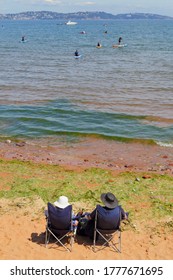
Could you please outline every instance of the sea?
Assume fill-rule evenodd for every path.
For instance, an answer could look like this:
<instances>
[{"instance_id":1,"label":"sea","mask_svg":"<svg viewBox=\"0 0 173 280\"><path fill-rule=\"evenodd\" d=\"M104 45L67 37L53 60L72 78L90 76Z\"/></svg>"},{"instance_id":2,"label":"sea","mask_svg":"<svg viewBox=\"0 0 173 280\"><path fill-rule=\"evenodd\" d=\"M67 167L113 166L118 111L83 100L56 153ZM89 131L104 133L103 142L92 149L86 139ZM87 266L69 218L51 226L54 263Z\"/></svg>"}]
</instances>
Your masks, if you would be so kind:
<instances>
[{"instance_id":1,"label":"sea","mask_svg":"<svg viewBox=\"0 0 173 280\"><path fill-rule=\"evenodd\" d=\"M0 139L49 139L53 141L77 141L83 137L96 137L116 141L136 141L156 144L163 146L173 147L173 20L124 20L78 20L76 25L66 25L63 21L53 20L6 20L0 21ZM111 47L118 42L118 37L122 37L124 46L120 48ZM76 48L81 55L77 60L74 56ZM98 41L103 45L101 49L96 48ZM21 37L25 35L25 43L21 42Z\"/></svg>"}]
</instances>

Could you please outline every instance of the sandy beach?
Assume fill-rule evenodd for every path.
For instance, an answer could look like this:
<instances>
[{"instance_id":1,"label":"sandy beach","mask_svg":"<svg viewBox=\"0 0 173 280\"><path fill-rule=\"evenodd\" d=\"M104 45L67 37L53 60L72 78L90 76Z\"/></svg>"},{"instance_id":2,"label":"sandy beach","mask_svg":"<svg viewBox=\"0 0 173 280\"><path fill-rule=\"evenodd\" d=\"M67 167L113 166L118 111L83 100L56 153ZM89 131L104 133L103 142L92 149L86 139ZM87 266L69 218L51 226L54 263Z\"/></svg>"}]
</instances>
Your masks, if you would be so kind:
<instances>
[{"instance_id":1,"label":"sandy beach","mask_svg":"<svg viewBox=\"0 0 173 280\"><path fill-rule=\"evenodd\" d=\"M11 259L31 259L35 260L40 259L68 259L68 260L117 259L123 260L144 259L148 260L155 259L173 259L173 236L171 231L163 227L161 220L159 229L157 221L149 221L144 217L142 221L135 221L135 230L126 223L122 225L123 229L122 236L122 254L112 252L108 247L96 253L93 252L90 240L82 237L77 237L73 251L69 253L59 246L52 246L45 248L44 242L45 224L46 226L45 218L41 210L46 205L41 199L37 198L32 206L27 199L22 201L0 198L1 219L0 236L0 259ZM146 177L153 173L173 176L173 157L172 148L153 145L146 145L135 143L121 143L97 139L86 139L80 142L67 145L59 144L50 145L46 142L42 143L36 142L18 142L8 141L0 142L0 158L9 160L16 159L38 163L51 164L58 164L73 170L86 169L91 167L95 167L112 170L115 174L124 171L144 172ZM0 172L1 179L9 174ZM168 222L170 222L171 217L168 217Z\"/></svg>"}]
</instances>

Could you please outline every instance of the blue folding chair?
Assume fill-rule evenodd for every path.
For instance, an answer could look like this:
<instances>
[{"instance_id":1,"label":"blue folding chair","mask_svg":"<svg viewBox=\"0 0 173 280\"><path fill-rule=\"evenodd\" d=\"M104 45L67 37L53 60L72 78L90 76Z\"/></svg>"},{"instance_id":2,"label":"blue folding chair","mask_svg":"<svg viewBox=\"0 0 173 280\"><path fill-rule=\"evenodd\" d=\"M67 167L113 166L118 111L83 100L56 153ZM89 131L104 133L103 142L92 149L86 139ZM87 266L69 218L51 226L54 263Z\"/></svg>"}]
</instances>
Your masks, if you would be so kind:
<instances>
[{"instance_id":1,"label":"blue folding chair","mask_svg":"<svg viewBox=\"0 0 173 280\"><path fill-rule=\"evenodd\" d=\"M75 228L73 227L72 212L72 205L70 205L63 209L61 208L56 207L50 203L48 201L48 209L46 218L47 222L46 226L45 243L46 247L50 241L50 237L53 236L55 241L54 243L58 243L64 247L67 251L72 251L75 235ZM66 246L64 240L62 240L68 237L70 245L70 249Z\"/></svg>"},{"instance_id":2,"label":"blue folding chair","mask_svg":"<svg viewBox=\"0 0 173 280\"><path fill-rule=\"evenodd\" d=\"M106 208L99 205L97 205L96 210L95 218L94 231L93 244L94 252L96 252L96 243L99 239L100 236L102 240L103 241L100 248L97 247L97 251L102 249L106 247L104 246L109 246L115 251L121 253L121 230L120 226L121 220L121 206L117 206L116 208L112 209L106 209Z\"/></svg>"}]
</instances>

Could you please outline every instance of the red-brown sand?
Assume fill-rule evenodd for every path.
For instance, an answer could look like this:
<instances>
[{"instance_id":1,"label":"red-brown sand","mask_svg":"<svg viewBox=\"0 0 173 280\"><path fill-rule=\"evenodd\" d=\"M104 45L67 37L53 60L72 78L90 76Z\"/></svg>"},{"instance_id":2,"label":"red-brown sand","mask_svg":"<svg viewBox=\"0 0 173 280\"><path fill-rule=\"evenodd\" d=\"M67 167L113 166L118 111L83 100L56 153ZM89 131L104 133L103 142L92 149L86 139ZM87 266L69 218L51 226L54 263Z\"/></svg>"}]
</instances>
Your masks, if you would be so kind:
<instances>
[{"instance_id":1,"label":"red-brown sand","mask_svg":"<svg viewBox=\"0 0 173 280\"><path fill-rule=\"evenodd\" d=\"M63 248L56 245L46 248L44 244L45 220L44 216L39 212L43 205L42 201L37 202L32 206L21 205L15 202L13 207L13 202L1 198L0 203L0 207L2 211L0 227L0 259L12 259L19 260L23 259L27 260L46 259L87 260L115 259L124 260L143 259L147 260L154 259L163 259L168 260L173 259L173 236L171 232L161 228L157 234L151 231L156 225L152 223L148 230L143 228L143 223L137 223L135 232L130 226L122 233L122 253L116 253L111 251L109 247L96 253L93 252L90 240L82 237L77 237L74 247L73 252L66 252ZM35 142L30 143L22 142L17 144L9 141L0 143L0 158L11 159L29 160L37 163L41 162L47 164L59 164L72 169L96 167L113 170L117 172L128 171L128 170L137 172L142 171L147 174L154 173L173 175L173 155L172 148L161 147L153 145L145 145L134 143L129 144L103 140L93 139L85 139L85 141L68 145L56 144L50 146L46 143L42 144Z\"/></svg>"},{"instance_id":2,"label":"red-brown sand","mask_svg":"<svg viewBox=\"0 0 173 280\"><path fill-rule=\"evenodd\" d=\"M6 142L0 142L0 158L15 159L51 164L57 164L67 166L71 168L80 168L95 167L123 172L122 171L132 170L135 171L157 172L156 173L173 175L173 148L169 147L163 147L156 145L147 145L136 143L124 143L99 139L88 138L76 143L65 144L59 143L49 145L49 143L45 141L40 143L38 141L14 143L16 142L8 143L8 139Z\"/></svg>"}]
</instances>

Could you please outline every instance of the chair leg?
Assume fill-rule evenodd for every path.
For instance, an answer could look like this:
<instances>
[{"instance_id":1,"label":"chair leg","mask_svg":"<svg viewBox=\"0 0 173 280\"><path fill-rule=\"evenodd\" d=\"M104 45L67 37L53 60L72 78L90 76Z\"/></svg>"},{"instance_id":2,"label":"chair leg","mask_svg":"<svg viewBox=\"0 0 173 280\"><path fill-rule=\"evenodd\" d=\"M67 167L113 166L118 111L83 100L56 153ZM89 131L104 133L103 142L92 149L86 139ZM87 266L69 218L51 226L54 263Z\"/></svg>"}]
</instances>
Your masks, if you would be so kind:
<instances>
[{"instance_id":1,"label":"chair leg","mask_svg":"<svg viewBox=\"0 0 173 280\"><path fill-rule=\"evenodd\" d=\"M108 237L107 235L107 239L102 233L96 229L95 233L94 231L93 247L95 253L96 251L96 234L98 233L103 240L103 244L102 244L100 249L99 250L103 249L106 245L106 243L109 247L113 247L111 248L116 252L121 253L121 232L118 233L118 242L116 242L114 243L112 239L113 239L113 236Z\"/></svg>"},{"instance_id":2,"label":"chair leg","mask_svg":"<svg viewBox=\"0 0 173 280\"><path fill-rule=\"evenodd\" d=\"M70 251L70 249L65 246L61 241L66 235L61 237L62 238L57 238L57 237L52 231L51 233L57 241L55 242L58 243L59 242L69 253Z\"/></svg>"},{"instance_id":3,"label":"chair leg","mask_svg":"<svg viewBox=\"0 0 173 280\"><path fill-rule=\"evenodd\" d=\"M71 232L70 235L66 235L66 234L63 236L62 236L59 238L48 228L46 232L45 242L46 248L49 241L51 234L56 240L57 241L53 243L58 243L63 247L69 252L71 252L72 251L75 240L75 232ZM69 242L68 242L70 245L70 250L66 245L65 246L61 240L63 240L65 237L69 237Z\"/></svg>"},{"instance_id":4,"label":"chair leg","mask_svg":"<svg viewBox=\"0 0 173 280\"><path fill-rule=\"evenodd\" d=\"M98 230L94 229L93 243L93 249L95 253L96 251L96 237L97 231Z\"/></svg>"},{"instance_id":5,"label":"chair leg","mask_svg":"<svg viewBox=\"0 0 173 280\"><path fill-rule=\"evenodd\" d=\"M118 236L119 246L119 251L121 254L121 232L119 232L119 238Z\"/></svg>"},{"instance_id":6,"label":"chair leg","mask_svg":"<svg viewBox=\"0 0 173 280\"><path fill-rule=\"evenodd\" d=\"M49 233L47 228L46 227L45 238L45 244L46 248L49 241Z\"/></svg>"},{"instance_id":7,"label":"chair leg","mask_svg":"<svg viewBox=\"0 0 173 280\"><path fill-rule=\"evenodd\" d=\"M118 242L114 243L112 240L112 244L109 246L113 246L112 247L116 252L121 253L121 233L119 230L118 235L117 239L118 237Z\"/></svg>"},{"instance_id":8,"label":"chair leg","mask_svg":"<svg viewBox=\"0 0 173 280\"><path fill-rule=\"evenodd\" d=\"M70 250L72 253L74 241L74 236L71 236L70 239L70 248L71 248Z\"/></svg>"}]
</instances>

